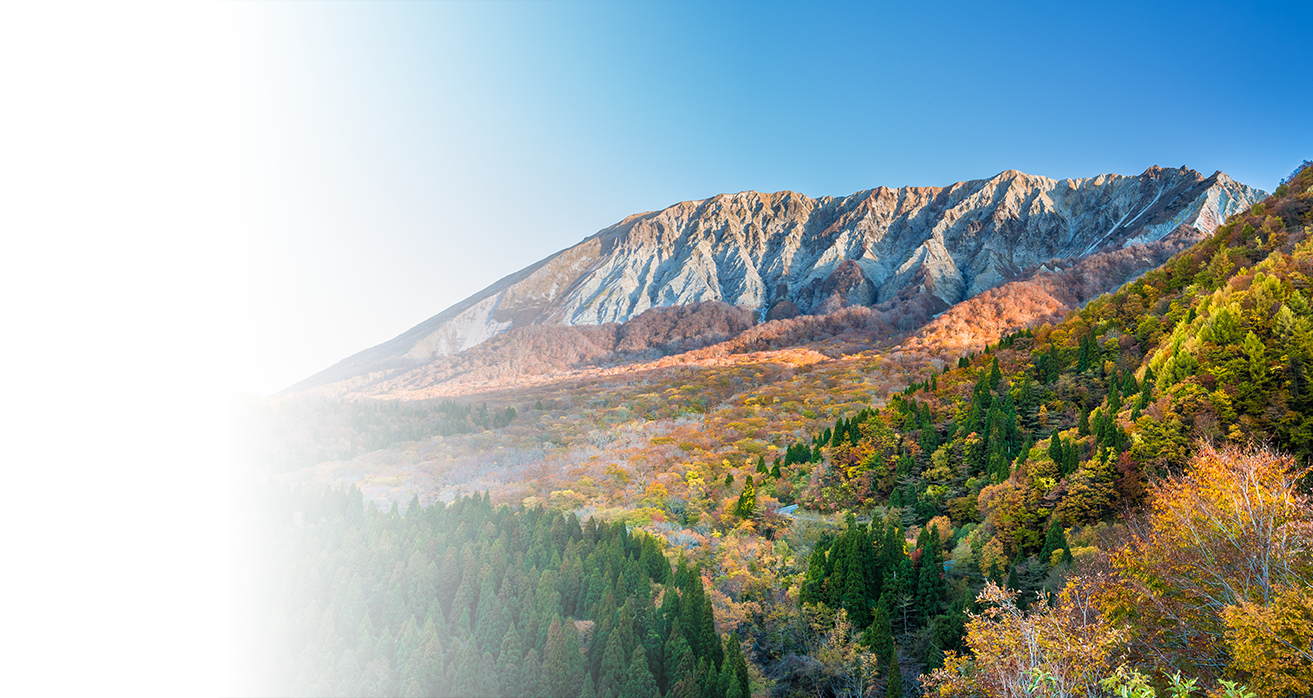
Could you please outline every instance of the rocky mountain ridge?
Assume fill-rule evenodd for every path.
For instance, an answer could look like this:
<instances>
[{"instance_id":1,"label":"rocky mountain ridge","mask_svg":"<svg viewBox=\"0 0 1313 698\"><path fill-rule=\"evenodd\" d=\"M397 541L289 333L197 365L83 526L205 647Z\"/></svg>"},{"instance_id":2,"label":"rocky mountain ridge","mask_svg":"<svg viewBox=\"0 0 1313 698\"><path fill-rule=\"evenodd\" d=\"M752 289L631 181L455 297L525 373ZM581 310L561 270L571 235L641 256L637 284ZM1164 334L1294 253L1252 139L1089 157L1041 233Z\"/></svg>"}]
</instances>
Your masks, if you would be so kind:
<instances>
[{"instance_id":1,"label":"rocky mountain ridge","mask_svg":"<svg viewBox=\"0 0 1313 698\"><path fill-rule=\"evenodd\" d=\"M943 310L1055 259L1081 259L1097 251L1156 242L1185 225L1209 234L1229 216L1261 199L1265 193L1239 183L1219 171L1208 178L1192 170L1151 167L1139 176L1103 175L1094 178L1055 180L1009 170L989 179L961 182L945 187L878 188L843 197L812 198L793 192L724 194L629 217L567 249L503 279L392 340L359 353L288 389L296 391L350 378L411 368L471 348L514 328L535 325L595 325L625 322L649 309L719 300L751 311L759 320L826 314L845 307L914 300Z\"/></svg>"}]
</instances>

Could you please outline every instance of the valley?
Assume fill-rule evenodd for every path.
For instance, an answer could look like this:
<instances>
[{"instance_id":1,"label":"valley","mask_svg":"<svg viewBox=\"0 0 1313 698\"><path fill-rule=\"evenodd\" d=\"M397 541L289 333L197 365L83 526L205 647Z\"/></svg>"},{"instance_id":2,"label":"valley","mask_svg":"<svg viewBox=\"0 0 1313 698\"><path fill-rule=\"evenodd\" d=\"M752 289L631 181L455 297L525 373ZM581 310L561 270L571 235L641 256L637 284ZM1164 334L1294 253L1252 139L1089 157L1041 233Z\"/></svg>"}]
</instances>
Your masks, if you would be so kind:
<instances>
[{"instance_id":1,"label":"valley","mask_svg":"<svg viewBox=\"0 0 1313 698\"><path fill-rule=\"evenodd\" d=\"M1313 679L1297 650L1313 640L1304 629L1271 630L1279 615L1310 613L1307 486L1298 484L1313 452L1313 405L1305 368L1313 357L1308 288L1313 272L1313 168L1304 167L1269 198L1218 175L1155 168L1138 178L1048 181L1015 173L932 191L880 190L832 202L787 194L725 196L640 214L285 392L247 406L247 451L271 493L270 526L307 562L279 573L308 579L283 624L322 628L287 642L297 667L277 684L295 693L364 691L381 695L440 694L443 681L507 651L474 587L499 595L516 565L540 585L534 606L535 660L567 642L595 662L554 675L552 686L601 685L601 651L582 634L567 641L561 620L615 628L638 622L655 638L617 641L660 693L708 698L755 695L996 695L1043 672L1112 695L1101 679L1161 681L1180 668L1220 691L1235 677L1262 696L1289 695ZM1233 561L1219 576L1242 575L1255 546L1271 548L1282 564L1262 594L1223 592L1160 564L1163 549ZM1231 540L1202 524L1191 542L1160 522L1217 508L1213 520L1236 514L1225 484L1232 475L1283 531L1281 545L1240 523ZM687 666L661 663L679 632L665 598L703 599L710 622ZM651 574L604 605L560 581L572 564L603 588L624 578L625 554ZM728 292L662 295L735 255L753 260ZM387 570L340 546L385 529L414 551ZM415 579L462 578L471 586L436 610L416 594ZM1040 659L1023 668L1008 651L1010 634L1042 627L1049 644ZM554 532L596 522L625 531L611 567L590 552L605 536ZM346 657L331 628L350 629L356 647L335 685L320 666ZM512 519L552 531L541 547L511 536ZM500 546L500 572L480 572L478 546ZM796 221L804 241L783 253L770 246ZM448 658L423 670L409 656L421 645ZM681 233L714 218L722 230L700 242ZM1105 185L1101 208L1063 203ZM1289 671L1255 659L1290 646ZM862 225L884 210L902 211L876 233ZM664 271L630 273L641 259L669 259ZM934 257L947 229L969 241ZM894 247L911 255L875 279ZM412 520L435 521L428 549ZM458 530L445 511L488 524ZM839 258L825 252L854 241L852 230L868 235ZM777 259L807 259L762 277ZM295 507L303 527L297 530L280 507ZM628 301L611 303L605 288L624 290ZM389 608L394 595L414 616Z\"/></svg>"}]
</instances>

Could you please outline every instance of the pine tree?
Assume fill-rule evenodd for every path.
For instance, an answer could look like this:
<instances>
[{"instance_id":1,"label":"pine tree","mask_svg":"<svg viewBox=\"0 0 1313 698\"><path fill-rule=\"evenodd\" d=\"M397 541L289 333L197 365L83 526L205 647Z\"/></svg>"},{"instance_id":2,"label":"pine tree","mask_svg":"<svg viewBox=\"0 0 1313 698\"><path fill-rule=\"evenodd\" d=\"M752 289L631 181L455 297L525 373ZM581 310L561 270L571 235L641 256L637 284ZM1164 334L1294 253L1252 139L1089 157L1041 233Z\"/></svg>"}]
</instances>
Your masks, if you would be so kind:
<instances>
[{"instance_id":1,"label":"pine tree","mask_svg":"<svg viewBox=\"0 0 1313 698\"><path fill-rule=\"evenodd\" d=\"M1063 475L1068 475L1076 471L1079 466L1080 448L1078 444L1074 442L1065 442L1064 454L1064 458L1061 471Z\"/></svg>"},{"instance_id":2,"label":"pine tree","mask_svg":"<svg viewBox=\"0 0 1313 698\"><path fill-rule=\"evenodd\" d=\"M420 637L413 614L402 626L397 642L394 665L400 669L405 666L412 652L418 649L420 645Z\"/></svg>"},{"instance_id":3,"label":"pine tree","mask_svg":"<svg viewBox=\"0 0 1313 698\"><path fill-rule=\"evenodd\" d=\"M751 518L755 516L756 512L756 495L752 475L746 477L744 486L734 510L735 515L741 518Z\"/></svg>"},{"instance_id":4,"label":"pine tree","mask_svg":"<svg viewBox=\"0 0 1313 698\"><path fill-rule=\"evenodd\" d=\"M517 696L521 681L521 666L523 661L522 642L519 634L512 623L503 638L498 657L497 672L501 694L508 696Z\"/></svg>"},{"instance_id":5,"label":"pine tree","mask_svg":"<svg viewBox=\"0 0 1313 698\"><path fill-rule=\"evenodd\" d=\"M737 678L731 671L728 666L722 668L720 681L721 691L726 698L746 698L743 694L740 684L737 680Z\"/></svg>"},{"instance_id":6,"label":"pine tree","mask_svg":"<svg viewBox=\"0 0 1313 698\"><path fill-rule=\"evenodd\" d=\"M742 653L741 644L737 631L728 636L725 643L725 657L724 668L732 674L735 678L734 684L738 687L738 695L744 698L750 698L751 695L747 663ZM727 698L730 694L727 690Z\"/></svg>"},{"instance_id":7,"label":"pine tree","mask_svg":"<svg viewBox=\"0 0 1313 698\"><path fill-rule=\"evenodd\" d=\"M493 647L493 643L498 642L502 639L502 635L495 633L496 623L495 615L500 606L493 588L493 582L489 574L483 583L478 602L474 632L476 643L481 650L488 650Z\"/></svg>"},{"instance_id":8,"label":"pine tree","mask_svg":"<svg viewBox=\"0 0 1313 698\"><path fill-rule=\"evenodd\" d=\"M566 696L573 693L570 672L570 663L567 655L560 617L553 620L548 630L548 639L544 650L540 682L540 690L547 696Z\"/></svg>"},{"instance_id":9,"label":"pine tree","mask_svg":"<svg viewBox=\"0 0 1313 698\"><path fill-rule=\"evenodd\" d=\"M1043 547L1041 551L1040 560L1047 565L1054 550L1068 550L1065 532L1061 524L1055 516L1048 530Z\"/></svg>"},{"instance_id":10,"label":"pine tree","mask_svg":"<svg viewBox=\"0 0 1313 698\"><path fill-rule=\"evenodd\" d=\"M934 529L927 529L929 533L926 543L922 548L917 589L917 610L919 618L924 622L937 614L943 597L942 562L938 534Z\"/></svg>"},{"instance_id":11,"label":"pine tree","mask_svg":"<svg viewBox=\"0 0 1313 698\"><path fill-rule=\"evenodd\" d=\"M625 684L621 694L621 698L660 698L660 694L651 672L643 647L640 645L634 649L627 672Z\"/></svg>"},{"instance_id":12,"label":"pine tree","mask_svg":"<svg viewBox=\"0 0 1313 698\"><path fill-rule=\"evenodd\" d=\"M536 697L542 695L541 686L541 667L536 649L530 649L526 656L521 672L522 682L519 694L522 698Z\"/></svg>"},{"instance_id":13,"label":"pine tree","mask_svg":"<svg viewBox=\"0 0 1313 698\"><path fill-rule=\"evenodd\" d=\"M481 679L480 656L471 643L457 648L456 672L452 685L451 696L475 696L483 693L480 689Z\"/></svg>"},{"instance_id":14,"label":"pine tree","mask_svg":"<svg viewBox=\"0 0 1313 698\"><path fill-rule=\"evenodd\" d=\"M374 646L373 654L375 658L386 658L390 662L394 659L395 645L395 640L385 629L380 635Z\"/></svg>"},{"instance_id":15,"label":"pine tree","mask_svg":"<svg viewBox=\"0 0 1313 698\"><path fill-rule=\"evenodd\" d=\"M486 696L493 696L498 695L499 689L495 667L495 661L491 653L484 652L479 663L479 674L478 691L477 695Z\"/></svg>"},{"instance_id":16,"label":"pine tree","mask_svg":"<svg viewBox=\"0 0 1313 698\"><path fill-rule=\"evenodd\" d=\"M579 694L579 698L598 698L593 684L592 677L586 674L584 675L584 684Z\"/></svg>"},{"instance_id":17,"label":"pine tree","mask_svg":"<svg viewBox=\"0 0 1313 698\"><path fill-rule=\"evenodd\" d=\"M888 665L894 651L894 642L890 614L890 607L887 595L882 594L874 612L872 623L864 634L864 642L878 658L881 665Z\"/></svg>"},{"instance_id":18,"label":"pine tree","mask_svg":"<svg viewBox=\"0 0 1313 698\"><path fill-rule=\"evenodd\" d=\"M435 634L425 644L422 650L421 661L418 678L422 692L426 695L442 695L445 671L442 646Z\"/></svg>"},{"instance_id":19,"label":"pine tree","mask_svg":"<svg viewBox=\"0 0 1313 698\"><path fill-rule=\"evenodd\" d=\"M903 698L902 673L897 661L897 652L896 647L889 662L887 673L888 677L885 692L885 698Z\"/></svg>"},{"instance_id":20,"label":"pine tree","mask_svg":"<svg viewBox=\"0 0 1313 698\"><path fill-rule=\"evenodd\" d=\"M615 633L611 633L604 650L598 674L597 691L598 698L614 698L618 696L624 684L626 672L626 666L619 636Z\"/></svg>"},{"instance_id":21,"label":"pine tree","mask_svg":"<svg viewBox=\"0 0 1313 698\"><path fill-rule=\"evenodd\" d=\"M674 618L664 649L664 675L659 684L664 686L667 691L681 678L677 673L681 664L686 657L691 657L692 651L683 636L679 624L679 618Z\"/></svg>"},{"instance_id":22,"label":"pine tree","mask_svg":"<svg viewBox=\"0 0 1313 698\"><path fill-rule=\"evenodd\" d=\"M340 627L343 632L348 632L348 638L350 646L355 646L357 628L360 627L361 619L369 618L369 613L365 609L365 596L360 587L360 577L354 576L348 582L343 594L343 604L337 616L336 627Z\"/></svg>"},{"instance_id":23,"label":"pine tree","mask_svg":"<svg viewBox=\"0 0 1313 698\"><path fill-rule=\"evenodd\" d=\"M1019 590L1019 585L1018 568L1024 559L1022 551L1018 550L1017 556L1012 562L1009 567L1009 572L1005 585L1006 589Z\"/></svg>"}]
</instances>

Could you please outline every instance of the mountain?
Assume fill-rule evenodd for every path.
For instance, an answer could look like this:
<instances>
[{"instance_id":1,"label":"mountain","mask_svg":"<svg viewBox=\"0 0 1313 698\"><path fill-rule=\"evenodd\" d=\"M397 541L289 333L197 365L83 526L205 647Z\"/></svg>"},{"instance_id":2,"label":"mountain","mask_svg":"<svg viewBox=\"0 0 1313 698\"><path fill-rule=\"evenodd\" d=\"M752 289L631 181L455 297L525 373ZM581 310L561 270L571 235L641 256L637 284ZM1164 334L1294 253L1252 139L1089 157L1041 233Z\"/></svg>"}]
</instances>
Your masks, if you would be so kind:
<instances>
[{"instance_id":1,"label":"mountain","mask_svg":"<svg viewBox=\"0 0 1313 698\"><path fill-rule=\"evenodd\" d=\"M1105 174L1094 178L1057 180L1008 170L990 179L961 182L945 187L876 188L844 197L811 198L794 192L724 194L629 217L567 249L503 279L389 341L352 356L288 389L293 392L357 377L408 370L479 345L512 329L538 325L576 326L626 322L650 309L716 300L751 311L756 319L769 320L830 313L845 307L912 301L938 312L1056 259L1080 259L1098 251L1156 242L1185 226L1207 234L1232 214L1250 206L1265 194L1218 172L1207 178L1194 170L1152 167L1137 177Z\"/></svg>"},{"instance_id":2,"label":"mountain","mask_svg":"<svg viewBox=\"0 0 1313 698\"><path fill-rule=\"evenodd\" d=\"M258 653L269 677L282 676L289 693L362 691L402 676L416 695L425 676L461 686L523 663L538 677L578 639L583 677L549 694L571 696L574 683L614 686L627 640L665 658L651 676L679 696L691 685L669 674L693 638L724 640L722 665L770 679L772 695L836 695L852 657L896 670L925 693L981 696L984 681L1020 685L1017 627L1038 633L1046 662L1069 682L1170 675L1185 666L1191 683L1211 691L1223 679L1246 682L1231 695L1308 695L1313 664L1289 649L1311 646L1313 518L1306 485L1313 454L1313 302L1313 164L1306 163L1270 196L1203 236L1188 225L1159 240L1044 264L952 307L891 345L830 353L839 334L778 349L756 347L764 332L833 324L834 332L883 311L863 306L745 326L748 311L717 300L646 311L622 324L525 326L416 370L489 371L510 359L541 360L566 346L583 356L693 342L681 355L490 385L457 396L406 394L405 373L368 385L383 400L309 392L261 401L251 423L268 431L268 474L248 526L258 532L260 587L281 590L285 612L253 614L254 637L277 639ZM1004 612L978 621L969 612L988 603ZM386 563L351 567L367 553ZM1056 591L1055 605L1031 601ZM503 658L490 663L500 634Z\"/></svg>"}]
</instances>

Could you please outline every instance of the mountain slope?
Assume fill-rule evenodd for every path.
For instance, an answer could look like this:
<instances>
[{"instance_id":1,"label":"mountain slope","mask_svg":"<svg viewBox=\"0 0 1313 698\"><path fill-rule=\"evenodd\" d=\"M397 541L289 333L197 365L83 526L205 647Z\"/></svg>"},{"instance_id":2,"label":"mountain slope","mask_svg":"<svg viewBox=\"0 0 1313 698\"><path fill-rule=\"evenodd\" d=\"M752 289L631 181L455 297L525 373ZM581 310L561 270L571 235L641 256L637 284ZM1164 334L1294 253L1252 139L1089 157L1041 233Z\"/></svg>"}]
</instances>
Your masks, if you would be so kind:
<instances>
[{"instance_id":1,"label":"mountain slope","mask_svg":"<svg viewBox=\"0 0 1313 698\"><path fill-rule=\"evenodd\" d=\"M812 198L792 192L724 194L630 217L545 260L505 278L390 341L357 354L288 389L296 391L367 374L417 366L468 349L511 329L535 324L582 325L624 322L650 308L716 300L752 310L758 318L828 313L845 306L873 304L918 296L942 310L1053 258L1080 258L1101 249L1156 242L1184 224L1209 233L1228 215L1248 207L1263 194L1218 172L1208 178L1192 170L1151 168L1138 176L1102 175L1094 178L1055 180L1009 170L989 179L962 182L946 187L878 188L843 197Z\"/></svg>"}]
</instances>

